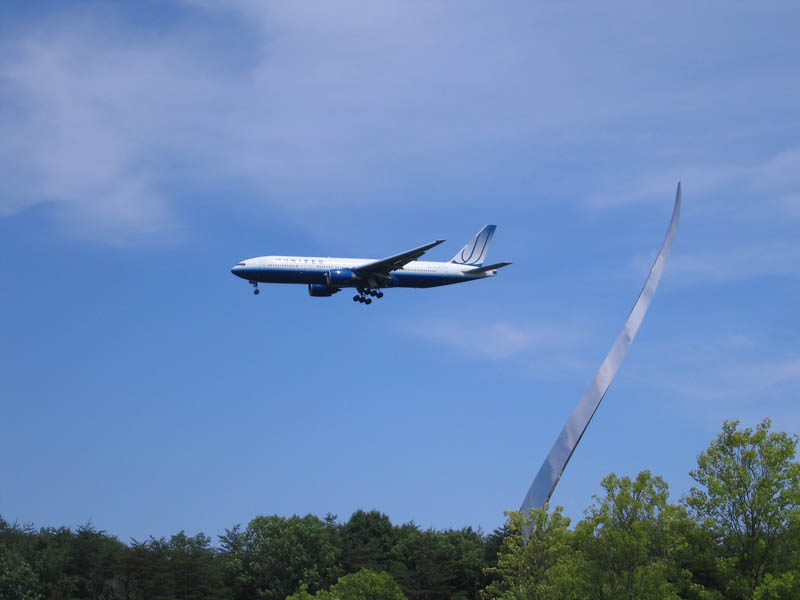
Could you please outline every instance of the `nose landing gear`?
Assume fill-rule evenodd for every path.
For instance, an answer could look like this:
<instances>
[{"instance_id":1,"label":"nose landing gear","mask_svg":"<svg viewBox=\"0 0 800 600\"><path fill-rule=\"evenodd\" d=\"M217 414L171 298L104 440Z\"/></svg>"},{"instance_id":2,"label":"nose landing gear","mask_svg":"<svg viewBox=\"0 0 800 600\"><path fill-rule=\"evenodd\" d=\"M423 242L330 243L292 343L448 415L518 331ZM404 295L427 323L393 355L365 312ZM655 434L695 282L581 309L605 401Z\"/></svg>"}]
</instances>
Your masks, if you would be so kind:
<instances>
[{"instance_id":1,"label":"nose landing gear","mask_svg":"<svg viewBox=\"0 0 800 600\"><path fill-rule=\"evenodd\" d=\"M258 287L258 282L256 281L249 281L249 283L253 286L254 290L253 291L254 295L258 295L260 292L259 288Z\"/></svg>"}]
</instances>

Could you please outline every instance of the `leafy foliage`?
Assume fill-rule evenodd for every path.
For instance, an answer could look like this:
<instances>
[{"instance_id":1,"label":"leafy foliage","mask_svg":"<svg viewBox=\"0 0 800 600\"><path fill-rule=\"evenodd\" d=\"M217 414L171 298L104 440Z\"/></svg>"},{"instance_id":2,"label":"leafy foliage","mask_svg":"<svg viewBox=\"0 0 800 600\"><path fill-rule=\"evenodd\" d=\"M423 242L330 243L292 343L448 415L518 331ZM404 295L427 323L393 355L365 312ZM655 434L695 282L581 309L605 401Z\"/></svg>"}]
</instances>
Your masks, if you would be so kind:
<instances>
[{"instance_id":1,"label":"leafy foliage","mask_svg":"<svg viewBox=\"0 0 800 600\"><path fill-rule=\"evenodd\" d=\"M412 523L401 527L391 554L392 560L390 572L399 583L409 598L429 600L450 598L457 599L477 599L485 566L482 536L468 528L458 531L437 532L432 530L421 531Z\"/></svg>"},{"instance_id":2,"label":"leafy foliage","mask_svg":"<svg viewBox=\"0 0 800 600\"><path fill-rule=\"evenodd\" d=\"M342 563L346 572L354 573L364 568L376 571L387 571L389 566L391 550L396 540L396 529L392 524L388 516L377 511L366 512L358 509L350 518L348 522L341 527L340 532L343 550L342 557Z\"/></svg>"},{"instance_id":3,"label":"leafy foliage","mask_svg":"<svg viewBox=\"0 0 800 600\"><path fill-rule=\"evenodd\" d=\"M39 600L44 597L39 592L41 587L37 575L30 566L22 557L0 545L0 600Z\"/></svg>"},{"instance_id":4,"label":"leafy foliage","mask_svg":"<svg viewBox=\"0 0 800 600\"><path fill-rule=\"evenodd\" d=\"M357 572L349 574L339 578L338 582L328 590L318 592L313 596L303 589L298 593L288 597L287 600L357 600L367 598L371 600L407 600L397 582L387 573L380 573L367 569L363 569Z\"/></svg>"},{"instance_id":5,"label":"leafy foliage","mask_svg":"<svg viewBox=\"0 0 800 600\"><path fill-rule=\"evenodd\" d=\"M76 530L11 524L0 517L0 600L249 600L253 599L328 600L453 600L609 599L780 600L800 598L800 466L794 459L798 439L787 434L770 432L769 419L754 428L740 429L737 422L725 422L721 433L698 458L698 466L691 474L697 484L679 504L670 504L667 482L645 470L633 478L611 474L602 481L602 490L574 528L559 507L533 510L527 515L509 512L506 524L487 536L476 530L422 530L413 523L395 525L380 511L356 511L347 522L337 523L336 516L257 516L244 528L236 525L220 536L217 548L205 534L190 536L183 531L170 537L124 543L87 523Z\"/></svg>"},{"instance_id":6,"label":"leafy foliage","mask_svg":"<svg viewBox=\"0 0 800 600\"><path fill-rule=\"evenodd\" d=\"M797 564L798 550L797 535L791 535L800 507L800 464L793 461L798 439L785 433L770 433L771 421L766 419L755 428L738 429L739 421L726 421L720 434L698 458L698 467L690 474L703 488L692 488L685 501L698 518L704 520L720 545L721 560L729 573L727 589L731 597L749 598L764 581L768 573L776 575Z\"/></svg>"},{"instance_id":7,"label":"leafy foliage","mask_svg":"<svg viewBox=\"0 0 800 600\"><path fill-rule=\"evenodd\" d=\"M223 547L227 554L228 569L233 573L238 592L246 597L282 600L299 589L302 583L314 592L335 582L340 572L341 543L336 526L311 515L302 518L297 516L285 519L278 516L258 517L252 520L244 532L236 530L229 531L222 539Z\"/></svg>"},{"instance_id":8,"label":"leafy foliage","mask_svg":"<svg viewBox=\"0 0 800 600\"><path fill-rule=\"evenodd\" d=\"M680 509L668 504L668 487L662 478L652 476L649 471L642 471L634 480L612 474L603 479L602 486L607 494L602 498L595 496L595 504L587 510L587 519L578 525L577 532L579 545L589 559L593 591L599 598L678 598L677 586L682 574L675 562L671 551L682 542L677 535L676 521L680 518Z\"/></svg>"},{"instance_id":9,"label":"leafy foliage","mask_svg":"<svg viewBox=\"0 0 800 600\"><path fill-rule=\"evenodd\" d=\"M528 519L518 512L508 512L508 534L498 555L496 566L487 568L487 573L497 575L482 593L483 598L493 598L535 600L551 598L584 598L589 590L581 575L587 568L582 554L575 546L574 533L568 529L571 520L561 514L562 507L558 507L550 514L546 508L532 509ZM522 532L528 528L530 532L529 538L525 539Z\"/></svg>"}]
</instances>

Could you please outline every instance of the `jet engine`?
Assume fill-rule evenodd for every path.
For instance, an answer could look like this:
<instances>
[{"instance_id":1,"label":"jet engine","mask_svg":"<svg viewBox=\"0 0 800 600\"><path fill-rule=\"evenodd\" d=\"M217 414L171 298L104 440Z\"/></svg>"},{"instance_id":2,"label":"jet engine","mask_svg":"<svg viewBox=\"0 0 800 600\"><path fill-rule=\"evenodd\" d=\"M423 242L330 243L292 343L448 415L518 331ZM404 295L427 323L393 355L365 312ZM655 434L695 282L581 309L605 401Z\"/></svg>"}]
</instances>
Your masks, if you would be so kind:
<instances>
[{"instance_id":1,"label":"jet engine","mask_svg":"<svg viewBox=\"0 0 800 600\"><path fill-rule=\"evenodd\" d=\"M328 286L353 286L357 285L360 279L356 273L348 269L332 269L327 272L326 278Z\"/></svg>"},{"instance_id":2,"label":"jet engine","mask_svg":"<svg viewBox=\"0 0 800 600\"><path fill-rule=\"evenodd\" d=\"M333 288L323 284L308 284L308 292L310 296L315 297L329 297L341 290L337 288Z\"/></svg>"}]
</instances>

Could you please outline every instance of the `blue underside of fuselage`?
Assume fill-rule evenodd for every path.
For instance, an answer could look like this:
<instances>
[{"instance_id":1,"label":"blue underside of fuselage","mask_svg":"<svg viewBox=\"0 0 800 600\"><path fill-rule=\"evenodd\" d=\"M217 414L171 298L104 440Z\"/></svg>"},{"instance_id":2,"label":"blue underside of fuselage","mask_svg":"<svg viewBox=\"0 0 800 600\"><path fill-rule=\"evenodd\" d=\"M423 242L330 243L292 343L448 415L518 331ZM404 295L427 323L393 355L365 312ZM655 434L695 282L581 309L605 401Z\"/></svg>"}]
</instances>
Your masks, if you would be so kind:
<instances>
[{"instance_id":1,"label":"blue underside of fuselage","mask_svg":"<svg viewBox=\"0 0 800 600\"><path fill-rule=\"evenodd\" d=\"M235 274L244 279L261 283L327 284L327 270L257 269L238 269ZM386 288L395 287L426 288L452 284L470 280L460 275L450 275L404 272L397 271L392 273L392 280L376 287ZM334 287L371 287L367 281L360 281L347 285L338 284Z\"/></svg>"}]
</instances>

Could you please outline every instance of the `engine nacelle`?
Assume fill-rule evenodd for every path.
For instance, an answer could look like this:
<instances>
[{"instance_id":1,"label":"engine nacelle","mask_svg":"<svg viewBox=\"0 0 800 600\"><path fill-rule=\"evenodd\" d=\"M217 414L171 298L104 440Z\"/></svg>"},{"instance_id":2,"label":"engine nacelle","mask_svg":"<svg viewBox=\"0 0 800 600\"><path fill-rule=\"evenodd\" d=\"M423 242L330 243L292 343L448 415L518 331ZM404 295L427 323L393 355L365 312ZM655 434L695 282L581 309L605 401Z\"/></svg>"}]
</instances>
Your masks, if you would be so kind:
<instances>
[{"instance_id":1,"label":"engine nacelle","mask_svg":"<svg viewBox=\"0 0 800 600\"><path fill-rule=\"evenodd\" d=\"M308 292L310 296L315 297L329 297L341 290L337 288L333 288L323 284L308 284Z\"/></svg>"},{"instance_id":2,"label":"engine nacelle","mask_svg":"<svg viewBox=\"0 0 800 600\"><path fill-rule=\"evenodd\" d=\"M360 282L360 278L352 270L346 269L332 269L327 272L326 277L328 286L355 286Z\"/></svg>"}]
</instances>

